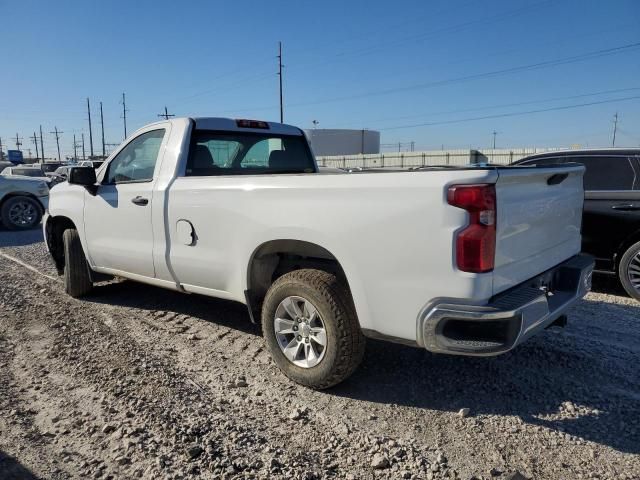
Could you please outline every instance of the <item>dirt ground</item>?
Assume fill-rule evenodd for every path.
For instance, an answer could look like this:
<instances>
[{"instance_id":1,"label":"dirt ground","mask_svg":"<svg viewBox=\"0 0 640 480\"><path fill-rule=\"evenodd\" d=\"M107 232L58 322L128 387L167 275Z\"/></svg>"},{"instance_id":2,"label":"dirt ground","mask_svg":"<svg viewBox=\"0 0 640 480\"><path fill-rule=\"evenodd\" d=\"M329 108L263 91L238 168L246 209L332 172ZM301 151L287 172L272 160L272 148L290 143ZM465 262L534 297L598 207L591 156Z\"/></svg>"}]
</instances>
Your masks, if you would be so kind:
<instances>
[{"instance_id":1,"label":"dirt ground","mask_svg":"<svg viewBox=\"0 0 640 480\"><path fill-rule=\"evenodd\" d=\"M606 277L595 279L595 291L571 311L567 328L546 330L509 354L493 358L475 359L435 355L418 349L368 340L365 361L352 378L327 392L316 392L293 384L280 374L265 351L259 328L251 323L243 305L193 295L187 296L127 281L105 283L84 301L68 298L49 260L39 230L17 233L0 230L0 479L76 479L287 478L554 479L640 479L640 304L629 299Z\"/></svg>"}]
</instances>

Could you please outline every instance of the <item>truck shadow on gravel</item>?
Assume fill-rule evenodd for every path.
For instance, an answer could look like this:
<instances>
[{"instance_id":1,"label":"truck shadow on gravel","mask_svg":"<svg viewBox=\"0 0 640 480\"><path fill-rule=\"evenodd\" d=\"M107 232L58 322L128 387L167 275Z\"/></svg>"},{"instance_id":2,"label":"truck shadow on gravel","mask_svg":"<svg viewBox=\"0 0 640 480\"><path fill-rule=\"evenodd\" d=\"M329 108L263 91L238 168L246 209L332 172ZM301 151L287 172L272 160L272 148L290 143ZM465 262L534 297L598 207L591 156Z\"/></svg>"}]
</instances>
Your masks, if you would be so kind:
<instances>
[{"instance_id":1,"label":"truck shadow on gravel","mask_svg":"<svg viewBox=\"0 0 640 480\"><path fill-rule=\"evenodd\" d=\"M96 288L90 296L84 298L85 301L136 308L151 312L165 311L194 318L237 330L250 335L261 336L261 331L258 325L251 323L246 306L236 302L208 297L195 294L189 295L130 281L121 281L101 285Z\"/></svg>"},{"instance_id":2,"label":"truck shadow on gravel","mask_svg":"<svg viewBox=\"0 0 640 480\"><path fill-rule=\"evenodd\" d=\"M29 470L22 465L13 457L0 450L0 478L4 480L38 480L39 477L36 476Z\"/></svg>"},{"instance_id":3,"label":"truck shadow on gravel","mask_svg":"<svg viewBox=\"0 0 640 480\"><path fill-rule=\"evenodd\" d=\"M607 353L597 349L590 351L591 342L582 345L584 338L548 330L508 353L499 357L471 358L438 355L417 349L375 341L368 341L366 357L360 369L346 382L331 391L334 395L372 402L441 411L456 412L463 408L470 408L470 416L485 424L505 425L497 416L518 416L526 424L547 428L560 435L550 437L551 446L565 434L609 446L619 451L640 454L640 367L638 347L634 350L620 349Z\"/></svg>"},{"instance_id":4,"label":"truck shadow on gravel","mask_svg":"<svg viewBox=\"0 0 640 480\"><path fill-rule=\"evenodd\" d=\"M640 319L640 307L591 301L578 308L595 310L594 319L581 310L571 314L569 326L563 330L552 329L543 332L511 352L498 357L474 358L437 355L418 349L369 339L364 362L351 378L325 394L386 405L395 404L400 406L455 413L462 408L470 408L470 416L484 423L502 422L497 416L518 416L525 423L609 446L623 452L640 453L640 385L640 342L630 345L628 341L618 348L615 335L591 338L590 325L617 314ZM129 281L100 285L85 301L136 308L151 312L165 311L210 322L254 336L261 335L260 327L251 323L245 306L238 303L195 295L190 296ZM586 326L578 326L585 316Z\"/></svg>"}]
</instances>

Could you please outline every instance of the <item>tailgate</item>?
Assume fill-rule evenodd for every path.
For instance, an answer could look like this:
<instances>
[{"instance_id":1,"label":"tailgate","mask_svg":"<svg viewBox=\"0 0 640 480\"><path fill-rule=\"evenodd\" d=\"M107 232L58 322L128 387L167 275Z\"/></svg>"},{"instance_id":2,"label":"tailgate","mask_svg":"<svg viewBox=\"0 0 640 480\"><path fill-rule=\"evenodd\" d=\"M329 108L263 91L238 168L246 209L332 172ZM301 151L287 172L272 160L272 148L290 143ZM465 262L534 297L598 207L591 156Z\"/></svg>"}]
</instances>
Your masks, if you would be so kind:
<instances>
[{"instance_id":1,"label":"tailgate","mask_svg":"<svg viewBox=\"0 0 640 480\"><path fill-rule=\"evenodd\" d=\"M494 295L525 281L577 254L581 249L581 222L584 197L582 176L585 168L579 165L562 165L543 167L507 167L499 169L496 187L497 209L496 251L493 286Z\"/></svg>"}]
</instances>

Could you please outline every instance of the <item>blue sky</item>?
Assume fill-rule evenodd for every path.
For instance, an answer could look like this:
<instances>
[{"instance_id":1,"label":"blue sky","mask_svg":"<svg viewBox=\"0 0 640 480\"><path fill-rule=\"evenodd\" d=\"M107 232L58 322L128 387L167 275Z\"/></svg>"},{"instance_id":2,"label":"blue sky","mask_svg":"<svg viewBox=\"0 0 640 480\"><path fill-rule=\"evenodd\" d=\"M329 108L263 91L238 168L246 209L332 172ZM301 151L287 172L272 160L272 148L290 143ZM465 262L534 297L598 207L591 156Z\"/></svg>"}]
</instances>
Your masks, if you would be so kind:
<instances>
[{"instance_id":1,"label":"blue sky","mask_svg":"<svg viewBox=\"0 0 640 480\"><path fill-rule=\"evenodd\" d=\"M72 152L72 133L88 135L85 97L92 99L94 150L99 151L99 101L103 101L106 143L122 141L121 94L126 91L129 131L155 120L165 106L175 115L224 116L278 120L277 42L283 41L285 121L308 129L316 119L320 128L380 128L384 144L415 141L416 148L488 148L496 130L498 147L527 146L610 145L613 115L619 113L618 145L640 146L640 2L636 0L569 0L333 1L311 2L269 1L58 1L0 0L0 59L0 136L5 145L18 131L27 148L28 137L43 124L47 156L55 151L54 126L60 128L63 155Z\"/></svg>"}]
</instances>

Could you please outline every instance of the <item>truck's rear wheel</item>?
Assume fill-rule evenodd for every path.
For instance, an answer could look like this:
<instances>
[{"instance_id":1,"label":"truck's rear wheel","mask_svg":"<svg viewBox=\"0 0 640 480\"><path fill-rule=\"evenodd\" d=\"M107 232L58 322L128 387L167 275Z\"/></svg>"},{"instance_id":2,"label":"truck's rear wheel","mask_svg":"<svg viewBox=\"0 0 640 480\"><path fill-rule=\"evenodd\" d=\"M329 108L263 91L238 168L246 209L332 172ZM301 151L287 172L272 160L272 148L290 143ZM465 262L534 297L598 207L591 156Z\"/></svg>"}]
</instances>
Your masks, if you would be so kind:
<instances>
[{"instance_id":1,"label":"truck's rear wheel","mask_svg":"<svg viewBox=\"0 0 640 480\"><path fill-rule=\"evenodd\" d=\"M64 270L64 281L65 291L71 296L77 298L89 293L93 287L89 267L80 240L77 230L73 229L68 229L63 232L64 255L65 259Z\"/></svg>"},{"instance_id":2,"label":"truck's rear wheel","mask_svg":"<svg viewBox=\"0 0 640 480\"><path fill-rule=\"evenodd\" d=\"M359 366L364 354L365 340L360 328L348 287L334 275L320 270L304 269L287 273L276 280L267 293L262 307L262 326L266 344L275 362L285 375L297 383L316 389L325 389L337 384L347 378Z\"/></svg>"},{"instance_id":3,"label":"truck's rear wheel","mask_svg":"<svg viewBox=\"0 0 640 480\"><path fill-rule=\"evenodd\" d=\"M640 242L637 242L629 247L623 255L619 263L618 271L620 282L627 293L633 298L640 301Z\"/></svg>"}]
</instances>

